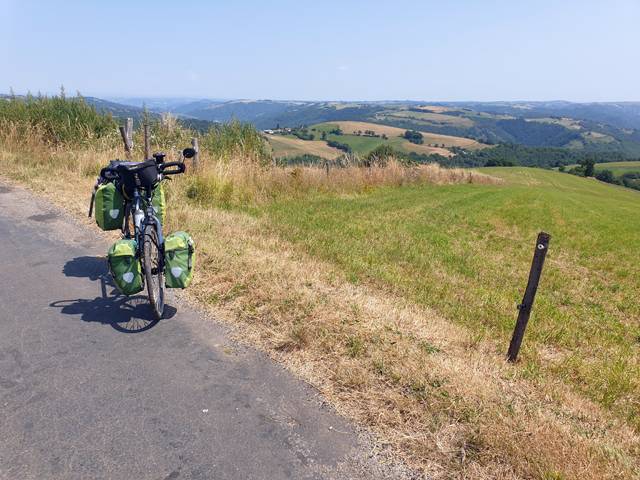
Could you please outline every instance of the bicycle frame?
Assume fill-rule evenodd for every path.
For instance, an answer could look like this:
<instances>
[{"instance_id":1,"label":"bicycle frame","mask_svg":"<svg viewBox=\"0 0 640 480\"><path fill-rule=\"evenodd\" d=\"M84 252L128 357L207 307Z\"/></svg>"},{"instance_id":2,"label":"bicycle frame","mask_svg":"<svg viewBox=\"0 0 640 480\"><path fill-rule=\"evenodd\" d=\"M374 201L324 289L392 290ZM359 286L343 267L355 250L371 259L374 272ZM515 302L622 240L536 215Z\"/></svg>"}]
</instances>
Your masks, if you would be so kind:
<instances>
[{"instance_id":1,"label":"bicycle frame","mask_svg":"<svg viewBox=\"0 0 640 480\"><path fill-rule=\"evenodd\" d=\"M127 237L131 237L128 219L132 215L134 227L133 237L136 241L137 245L139 258L142 258L143 254L142 250L143 246L143 242L144 230L147 225L155 225L158 241L158 248L161 254L160 257L161 268L164 269L164 241L162 225L155 212L150 195L141 195L139 189L134 190L133 199L127 203L125 211L125 219L123 227L123 234Z\"/></svg>"}]
</instances>

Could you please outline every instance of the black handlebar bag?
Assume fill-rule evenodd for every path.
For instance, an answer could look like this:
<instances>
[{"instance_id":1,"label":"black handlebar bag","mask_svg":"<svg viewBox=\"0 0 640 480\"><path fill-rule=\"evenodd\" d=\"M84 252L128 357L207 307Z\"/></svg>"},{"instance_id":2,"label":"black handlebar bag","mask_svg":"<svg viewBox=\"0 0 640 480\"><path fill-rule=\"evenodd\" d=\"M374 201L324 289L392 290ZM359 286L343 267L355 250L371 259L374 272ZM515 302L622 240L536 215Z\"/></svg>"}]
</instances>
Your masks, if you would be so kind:
<instances>
[{"instance_id":1,"label":"black handlebar bag","mask_svg":"<svg viewBox=\"0 0 640 480\"><path fill-rule=\"evenodd\" d=\"M144 189L150 192L155 188L159 180L159 171L155 160L148 160L146 161L132 164L128 163L122 163L117 166L117 171L119 175L123 194L129 199L133 198L135 189Z\"/></svg>"}]
</instances>

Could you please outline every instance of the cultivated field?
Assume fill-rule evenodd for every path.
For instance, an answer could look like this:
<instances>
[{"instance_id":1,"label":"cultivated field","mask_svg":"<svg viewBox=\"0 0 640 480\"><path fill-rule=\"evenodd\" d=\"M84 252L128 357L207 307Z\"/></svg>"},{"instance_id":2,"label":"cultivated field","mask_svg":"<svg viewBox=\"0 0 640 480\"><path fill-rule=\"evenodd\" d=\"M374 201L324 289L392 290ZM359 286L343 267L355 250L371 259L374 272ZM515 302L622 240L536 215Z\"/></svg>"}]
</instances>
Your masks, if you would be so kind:
<instances>
[{"instance_id":1,"label":"cultivated field","mask_svg":"<svg viewBox=\"0 0 640 480\"><path fill-rule=\"evenodd\" d=\"M270 145L271 145L274 158L279 158L297 156L308 154L314 155L331 160L339 156L343 152L327 145L326 142L317 140L307 141L291 136L275 135L266 135Z\"/></svg>"},{"instance_id":2,"label":"cultivated field","mask_svg":"<svg viewBox=\"0 0 640 480\"><path fill-rule=\"evenodd\" d=\"M615 162L596 164L594 169L597 171L605 170L609 170L616 176L620 176L626 173L640 173L640 161L630 161L626 162Z\"/></svg>"},{"instance_id":3,"label":"cultivated field","mask_svg":"<svg viewBox=\"0 0 640 480\"><path fill-rule=\"evenodd\" d=\"M559 118L543 117L538 118L528 119L526 121L534 122L554 124L560 125L566 128L574 130L581 130L582 128L580 121L574 119L568 118Z\"/></svg>"},{"instance_id":4,"label":"cultivated field","mask_svg":"<svg viewBox=\"0 0 640 480\"><path fill-rule=\"evenodd\" d=\"M365 122L345 121L320 123L311 127L316 133L325 131L327 140L331 140L349 145L354 152L360 155L365 155L380 145L388 145L400 152L413 152L426 155L437 154L451 157L452 153L448 148L455 146L471 149L479 148L483 146L471 139L422 132L424 140L424 144L414 144L402 137L406 129ZM361 135L355 135L356 131L372 130L379 135L385 134L388 138L386 140L380 137L372 137ZM343 131L343 135L335 135L328 132L338 127Z\"/></svg>"},{"instance_id":5,"label":"cultivated field","mask_svg":"<svg viewBox=\"0 0 640 480\"><path fill-rule=\"evenodd\" d=\"M347 134L352 133L358 130L372 130L380 134L384 133L390 138L401 136L405 131L405 129L395 127L364 122L347 121L329 122L338 125ZM445 148L454 146L469 149L483 148L484 146L473 140L467 138L436 134L427 132L422 132L424 139L424 145L414 145L417 147L422 147L426 144L444 144Z\"/></svg>"},{"instance_id":6,"label":"cultivated field","mask_svg":"<svg viewBox=\"0 0 640 480\"><path fill-rule=\"evenodd\" d=\"M398 110L396 111L384 112L379 115L383 118L411 119L418 120L426 124L445 125L449 125L458 127L471 128L475 123L467 117L428 112L423 111L419 112L408 110Z\"/></svg>"}]
</instances>

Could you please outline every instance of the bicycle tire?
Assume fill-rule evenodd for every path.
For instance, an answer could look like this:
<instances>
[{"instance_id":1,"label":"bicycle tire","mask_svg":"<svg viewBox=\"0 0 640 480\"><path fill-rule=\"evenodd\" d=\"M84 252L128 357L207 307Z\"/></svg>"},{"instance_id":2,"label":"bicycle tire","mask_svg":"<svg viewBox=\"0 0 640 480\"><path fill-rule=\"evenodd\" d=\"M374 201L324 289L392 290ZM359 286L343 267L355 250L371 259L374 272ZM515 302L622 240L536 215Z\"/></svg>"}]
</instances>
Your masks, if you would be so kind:
<instances>
[{"instance_id":1,"label":"bicycle tire","mask_svg":"<svg viewBox=\"0 0 640 480\"><path fill-rule=\"evenodd\" d=\"M162 263L160 247L158 244L158 237L155 225L146 225L144 230L143 251L143 263L148 296L153 315L158 320L162 318L164 311L164 281L162 269L159 267Z\"/></svg>"}]
</instances>

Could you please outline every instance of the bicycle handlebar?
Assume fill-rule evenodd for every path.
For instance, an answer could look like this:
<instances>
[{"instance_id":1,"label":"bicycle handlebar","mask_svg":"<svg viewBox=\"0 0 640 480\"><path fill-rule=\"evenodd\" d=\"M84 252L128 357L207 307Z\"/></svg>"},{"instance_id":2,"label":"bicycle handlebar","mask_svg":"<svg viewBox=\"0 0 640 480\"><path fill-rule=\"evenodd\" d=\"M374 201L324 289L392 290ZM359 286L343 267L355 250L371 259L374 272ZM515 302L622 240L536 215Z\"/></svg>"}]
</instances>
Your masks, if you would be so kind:
<instances>
[{"instance_id":1,"label":"bicycle handlebar","mask_svg":"<svg viewBox=\"0 0 640 480\"><path fill-rule=\"evenodd\" d=\"M186 169L186 165L182 162L167 162L160 165L159 164L159 168L160 172L164 175L172 175L184 173ZM171 169L172 167L178 167L172 171Z\"/></svg>"},{"instance_id":2,"label":"bicycle handlebar","mask_svg":"<svg viewBox=\"0 0 640 480\"><path fill-rule=\"evenodd\" d=\"M104 178L104 179L109 181L118 179L118 173L113 167L109 166L101 169L100 174L100 178Z\"/></svg>"}]
</instances>

